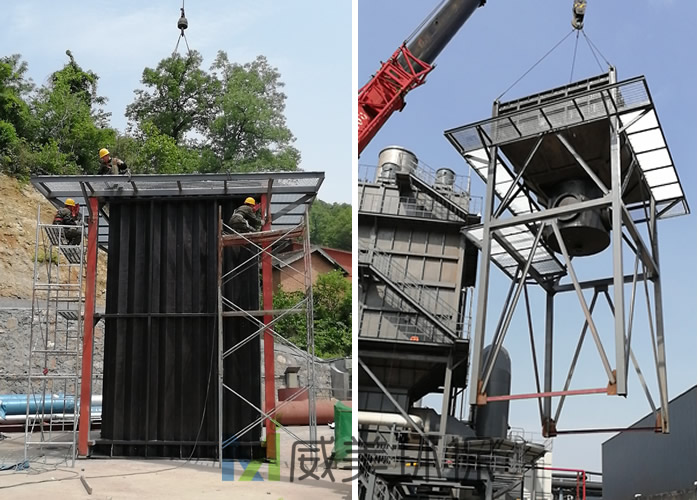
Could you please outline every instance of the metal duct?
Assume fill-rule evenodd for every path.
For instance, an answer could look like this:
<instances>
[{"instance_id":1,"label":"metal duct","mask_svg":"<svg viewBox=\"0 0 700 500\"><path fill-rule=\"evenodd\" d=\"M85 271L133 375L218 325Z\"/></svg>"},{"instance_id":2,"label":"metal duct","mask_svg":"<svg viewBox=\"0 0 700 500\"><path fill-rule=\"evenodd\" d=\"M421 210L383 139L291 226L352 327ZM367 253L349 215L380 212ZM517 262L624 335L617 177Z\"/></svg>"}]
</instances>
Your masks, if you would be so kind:
<instances>
[{"instance_id":1,"label":"metal duct","mask_svg":"<svg viewBox=\"0 0 700 500\"><path fill-rule=\"evenodd\" d=\"M499 401L497 402L490 402L483 406L478 407L476 411L476 434L480 437L506 438L508 433L508 425L509 401ZM486 388L486 393L490 396L510 395L511 375L511 363L510 358L505 348L501 348L496 358L495 364ZM487 360L493 346L488 346L483 350L482 359Z\"/></svg>"},{"instance_id":2,"label":"metal duct","mask_svg":"<svg viewBox=\"0 0 700 500\"><path fill-rule=\"evenodd\" d=\"M574 256L585 256L599 253L610 245L610 223L607 209L590 209L557 218L559 229L569 255ZM570 179L560 183L549 190L548 208L555 208L579 203L600 197L602 193L592 180ZM561 253L561 249L554 233L548 226L544 234L546 243L553 251Z\"/></svg>"},{"instance_id":3,"label":"metal duct","mask_svg":"<svg viewBox=\"0 0 700 500\"><path fill-rule=\"evenodd\" d=\"M362 411L358 411L358 424L367 425L371 425L391 427L394 426L401 427L412 428L408 421L400 414ZM412 421L423 429L424 423L420 417L413 415L409 415Z\"/></svg>"}]
</instances>

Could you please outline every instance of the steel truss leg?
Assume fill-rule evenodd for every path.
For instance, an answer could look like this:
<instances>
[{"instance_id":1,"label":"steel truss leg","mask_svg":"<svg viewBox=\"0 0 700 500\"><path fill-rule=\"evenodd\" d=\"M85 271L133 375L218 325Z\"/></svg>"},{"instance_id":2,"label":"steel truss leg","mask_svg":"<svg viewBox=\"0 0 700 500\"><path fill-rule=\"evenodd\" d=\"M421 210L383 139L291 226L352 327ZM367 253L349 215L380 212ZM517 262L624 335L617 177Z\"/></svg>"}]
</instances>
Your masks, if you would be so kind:
<instances>
[{"instance_id":1,"label":"steel truss leg","mask_svg":"<svg viewBox=\"0 0 700 500\"><path fill-rule=\"evenodd\" d=\"M78 451L80 455L87 456L90 427L92 391L93 340L96 284L97 250L97 242L99 218L98 203L97 198L89 198L90 215L88 227L87 268L86 272L85 303L83 326L83 348L81 382L80 414Z\"/></svg>"},{"instance_id":2,"label":"steel truss leg","mask_svg":"<svg viewBox=\"0 0 700 500\"><path fill-rule=\"evenodd\" d=\"M309 434L311 443L316 443L317 439L316 400L315 354L313 300L313 288L310 233L310 224L309 209L308 205L305 211L304 250L304 259L306 295L307 302L306 315L307 339L307 367L309 395L308 399L309 411ZM315 447L312 447L311 455L315 456Z\"/></svg>"},{"instance_id":3,"label":"steel truss leg","mask_svg":"<svg viewBox=\"0 0 700 500\"><path fill-rule=\"evenodd\" d=\"M625 339L624 276L623 267L622 211L621 160L619 128L618 118L616 117L610 120L611 127L610 136L610 163L612 206L612 242L614 297L615 301L619 306L615 308L614 322L615 342L615 356L616 374L614 382L617 386L617 395L627 395L627 381ZM611 70L611 82L616 82L616 73Z\"/></svg>"},{"instance_id":4,"label":"steel truss leg","mask_svg":"<svg viewBox=\"0 0 700 500\"><path fill-rule=\"evenodd\" d=\"M217 243L217 256L218 260L217 273L217 310L218 314L217 323L218 376L218 450L219 468L222 468L223 456L223 391L224 383L223 362L224 358L223 323L223 286L222 277L223 261L222 228L223 224L222 219L221 208L219 208Z\"/></svg>"},{"instance_id":5,"label":"steel truss leg","mask_svg":"<svg viewBox=\"0 0 700 500\"><path fill-rule=\"evenodd\" d=\"M521 276L513 298L511 302L505 317L502 323L501 331L497 332L496 340L491 350L482 381L482 391L485 391L492 372L496 363L497 355L502 346L521 293L525 285L529 270L535 255L538 243L542 234L545 224L540 224L538 231L526 263L521 272Z\"/></svg>"},{"instance_id":6,"label":"steel truss leg","mask_svg":"<svg viewBox=\"0 0 700 500\"><path fill-rule=\"evenodd\" d=\"M264 398L266 411L270 413L276 404L275 391L275 363L274 338L267 327L264 333L264 366L265 388ZM262 286L263 308L267 310L273 310L273 287L271 255L269 251L262 253L261 261L262 273ZM276 460L276 435L275 424L269 418L266 422L266 455L268 460ZM266 209L266 213L270 214L268 195L261 195L261 203ZM266 221L262 228L263 231L269 231L271 227L271 222L268 216ZM266 326L272 321L272 315L263 315L263 321Z\"/></svg>"},{"instance_id":7,"label":"steel truss leg","mask_svg":"<svg viewBox=\"0 0 700 500\"><path fill-rule=\"evenodd\" d=\"M498 147L491 147L488 167L483 228L483 239L481 247L481 260L479 270L479 280L475 326L474 330L471 378L472 382L469 392L469 402L472 406L477 405L479 396L485 388L480 385L483 360L482 353L484 346L487 307L488 303L488 288L491 263L491 223L493 219L493 207L495 195L495 185L496 163ZM493 113L497 115L497 109L494 103ZM471 411L473 418L477 412Z\"/></svg>"},{"instance_id":8,"label":"steel truss leg","mask_svg":"<svg viewBox=\"0 0 700 500\"><path fill-rule=\"evenodd\" d=\"M588 323L585 319L584 322L569 370L563 391L568 391L576 366L580 353L588 326ZM559 421L560 416L566 396L562 396L559 401L555 415L554 420L555 423ZM602 292L596 290L588 307L591 315L592 315L596 304L598 295Z\"/></svg>"},{"instance_id":9,"label":"steel truss leg","mask_svg":"<svg viewBox=\"0 0 700 500\"><path fill-rule=\"evenodd\" d=\"M547 292L546 298L545 329L544 391L549 392L553 391L552 390L553 344L554 310L554 298L555 294L552 292ZM551 412L552 410L552 402L551 397L545 397L543 410L544 416L542 424L543 426L543 437L549 437L552 424Z\"/></svg>"}]
</instances>

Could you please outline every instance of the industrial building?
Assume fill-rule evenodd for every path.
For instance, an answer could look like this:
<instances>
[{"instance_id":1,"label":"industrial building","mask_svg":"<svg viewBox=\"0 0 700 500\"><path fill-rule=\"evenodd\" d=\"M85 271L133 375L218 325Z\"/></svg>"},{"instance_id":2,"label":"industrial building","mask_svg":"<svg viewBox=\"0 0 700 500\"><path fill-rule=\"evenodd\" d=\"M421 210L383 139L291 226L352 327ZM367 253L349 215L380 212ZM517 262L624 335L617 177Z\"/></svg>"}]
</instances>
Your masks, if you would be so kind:
<instances>
[{"instance_id":1,"label":"industrial building","mask_svg":"<svg viewBox=\"0 0 700 500\"><path fill-rule=\"evenodd\" d=\"M669 434L643 432L637 431L654 425L656 417L655 413L650 413L633 424L624 432L620 432L603 443L602 448L603 478L604 476L603 497L607 499L624 498L636 498L643 500L650 498L672 498L680 500L697 498L697 384L669 401L669 410L673 419L673 426Z\"/></svg>"}]
</instances>

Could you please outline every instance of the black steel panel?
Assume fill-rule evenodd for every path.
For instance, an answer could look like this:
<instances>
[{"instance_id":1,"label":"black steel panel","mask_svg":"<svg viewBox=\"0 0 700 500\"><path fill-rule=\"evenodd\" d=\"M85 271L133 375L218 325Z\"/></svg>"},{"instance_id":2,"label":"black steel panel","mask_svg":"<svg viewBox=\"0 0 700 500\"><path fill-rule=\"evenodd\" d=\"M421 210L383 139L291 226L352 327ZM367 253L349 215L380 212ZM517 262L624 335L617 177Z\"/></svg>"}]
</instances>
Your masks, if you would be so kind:
<instances>
[{"instance_id":1,"label":"black steel panel","mask_svg":"<svg viewBox=\"0 0 700 500\"><path fill-rule=\"evenodd\" d=\"M110 232L105 330L103 409L101 438L96 445L96 452L123 456L216 457L218 448L217 267L217 235L219 206L223 205L224 220L241 201L228 197L225 201L209 198L157 198L149 200L112 201L109 206ZM225 360L225 383L258 407L260 403L260 344L257 337ZM259 309L259 283L258 262L257 257L225 287L224 295L245 309ZM226 390L224 396L224 440L260 416L255 409ZM252 457L260 454L260 426L256 426L238 441L238 446L225 448L224 456ZM224 325L225 349L252 334L257 328L245 318L227 318ZM231 269L252 256L247 248L224 250L224 270Z\"/></svg>"}]
</instances>

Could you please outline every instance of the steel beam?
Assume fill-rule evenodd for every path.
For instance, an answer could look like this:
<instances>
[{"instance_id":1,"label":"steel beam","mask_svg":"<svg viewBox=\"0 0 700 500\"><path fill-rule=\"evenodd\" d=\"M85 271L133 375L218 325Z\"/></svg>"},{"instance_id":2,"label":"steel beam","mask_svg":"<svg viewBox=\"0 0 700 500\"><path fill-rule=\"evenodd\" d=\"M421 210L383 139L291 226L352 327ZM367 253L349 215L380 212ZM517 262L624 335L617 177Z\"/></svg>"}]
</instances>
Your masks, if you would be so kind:
<instances>
[{"instance_id":1,"label":"steel beam","mask_svg":"<svg viewBox=\"0 0 700 500\"><path fill-rule=\"evenodd\" d=\"M502 213L510 204L517 195L517 194L523 187L520 181L535 154L538 150L544 138L544 134L540 134L536 143L531 150L525 162L521 167L508 190L503 197L500 205L495 213L494 217L498 219Z\"/></svg>"},{"instance_id":2,"label":"steel beam","mask_svg":"<svg viewBox=\"0 0 700 500\"><path fill-rule=\"evenodd\" d=\"M556 136L569 152L579 165L583 168L590 178L594 182L604 195L607 195L609 191L607 187L594 172L581 156L561 133L555 133Z\"/></svg>"},{"instance_id":3,"label":"steel beam","mask_svg":"<svg viewBox=\"0 0 700 500\"><path fill-rule=\"evenodd\" d=\"M97 260L97 238L99 215L97 198L89 198L90 217L88 223L87 265L86 274L85 297L85 306L83 324L83 345L81 381L78 452L80 456L87 456L90 427L92 384L94 318L95 307Z\"/></svg>"},{"instance_id":4,"label":"steel beam","mask_svg":"<svg viewBox=\"0 0 700 500\"><path fill-rule=\"evenodd\" d=\"M636 245L636 250L640 253L641 259L645 266L652 274L651 279L655 280L659 273L657 264L646 246L629 213L624 205L621 205L621 213L622 221Z\"/></svg>"},{"instance_id":5,"label":"steel beam","mask_svg":"<svg viewBox=\"0 0 700 500\"><path fill-rule=\"evenodd\" d=\"M576 290L579 301L589 326L590 330L599 352L603 365L608 377L609 382L613 385L616 381L616 377L610 365L603 345L591 314L587 306L583 292L578 285L578 281L561 233L556 223L552 223L551 226L564 257L572 282ZM623 326L623 339L624 337L624 324Z\"/></svg>"},{"instance_id":6,"label":"steel beam","mask_svg":"<svg viewBox=\"0 0 700 500\"><path fill-rule=\"evenodd\" d=\"M547 209L531 213L492 221L489 227L493 230L536 222L556 219L565 216L591 209L605 207L610 205L612 201L609 194L601 197L574 204Z\"/></svg>"},{"instance_id":7,"label":"steel beam","mask_svg":"<svg viewBox=\"0 0 700 500\"><path fill-rule=\"evenodd\" d=\"M662 292L660 270L659 275L653 282L654 286L654 297L656 328L657 364L657 374L659 387L661 410L661 429L663 433L669 433L670 429L668 399L668 386L667 381L664 328L663 318ZM651 226L652 229L650 237L653 257L655 262L659 263L658 229L657 225L658 221L655 215L652 215ZM655 204L652 200L652 214L655 214Z\"/></svg>"},{"instance_id":8,"label":"steel beam","mask_svg":"<svg viewBox=\"0 0 700 500\"><path fill-rule=\"evenodd\" d=\"M223 334L223 257L222 228L223 224L221 207L219 207L217 230L217 308L218 315L217 322L218 378L218 454L219 468L222 468L223 458L222 454L223 450L223 388L224 384L223 363L223 353L224 349Z\"/></svg>"},{"instance_id":9,"label":"steel beam","mask_svg":"<svg viewBox=\"0 0 700 500\"><path fill-rule=\"evenodd\" d=\"M542 392L511 395L489 396L486 397L487 402L493 402L526 399L542 398L543 397L547 398L570 395L583 395L604 394L608 392L608 387L602 388L582 389L558 391Z\"/></svg>"},{"instance_id":10,"label":"steel beam","mask_svg":"<svg viewBox=\"0 0 700 500\"><path fill-rule=\"evenodd\" d=\"M316 400L315 353L315 338L313 304L313 278L311 254L310 229L311 225L310 220L309 208L306 207L304 218L305 225L304 238L304 272L306 291L306 318L307 340L307 373L309 378L308 385L308 394L309 430L310 442L315 443L317 439ZM312 455L316 457L315 451L312 451Z\"/></svg>"},{"instance_id":11,"label":"steel beam","mask_svg":"<svg viewBox=\"0 0 700 500\"><path fill-rule=\"evenodd\" d=\"M565 383L563 391L567 391L571 382L580 353L588 326L588 323L585 319L569 370ZM554 419L555 422L559 421L559 418L564 404L565 396L562 396L559 401ZM596 291L593 296L589 309L590 313L592 314L597 301L597 298L600 292Z\"/></svg>"},{"instance_id":12,"label":"steel beam","mask_svg":"<svg viewBox=\"0 0 700 500\"><path fill-rule=\"evenodd\" d=\"M275 405L274 337L267 327L264 333L264 363L265 385L265 408L267 413L271 413ZM263 308L267 310L273 310L273 292L272 261L269 252L263 252L261 259ZM274 421L267 419L266 424L266 457L270 460L276 460L276 434ZM269 202L268 194L263 194L260 199L266 215L262 231L270 231ZM272 314L265 314L262 321L266 326L272 322Z\"/></svg>"},{"instance_id":13,"label":"steel beam","mask_svg":"<svg viewBox=\"0 0 700 500\"><path fill-rule=\"evenodd\" d=\"M611 277L602 279L579 282L579 287L582 289L592 289L590 288L600 289L607 288L614 284L614 279ZM564 292L575 291L575 288L573 284L568 283L561 285L557 285L552 288L555 293ZM635 275L625 275L623 278L624 283L631 283L635 280ZM636 280L643 280L647 277L642 273L638 273L636 276Z\"/></svg>"},{"instance_id":14,"label":"steel beam","mask_svg":"<svg viewBox=\"0 0 700 500\"><path fill-rule=\"evenodd\" d=\"M489 359L489 362L485 369L482 381L483 391L485 391L491 374L496 362L497 355L501 348L514 313L521 293L524 287L537 247L545 225L541 224L536 235L534 244L531 249L529 257L522 270L522 274L514 295L504 319L501 331L497 333L496 341L492 348Z\"/></svg>"},{"instance_id":15,"label":"steel beam","mask_svg":"<svg viewBox=\"0 0 700 500\"><path fill-rule=\"evenodd\" d=\"M483 231L483 240L481 244L482 255L479 270L479 278L476 319L474 325L473 348L471 378L472 382L469 392L469 402L472 406L476 405L481 388L479 384L482 368L482 354L484 343L488 297L489 276L491 264L491 235L493 219L493 206L495 195L495 182L497 147L491 147L487 177L485 200ZM497 116L497 107L494 102L493 114Z\"/></svg>"},{"instance_id":16,"label":"steel beam","mask_svg":"<svg viewBox=\"0 0 700 500\"><path fill-rule=\"evenodd\" d=\"M617 394L625 396L627 392L627 382L625 338L624 278L623 261L623 248L622 231L623 223L622 214L623 208L621 182L622 184L619 121L616 117L610 120L611 127L610 136L610 164L612 207L612 252L613 268L614 300L616 305L614 319L615 357ZM612 83L617 83L616 70L611 68L610 77Z\"/></svg>"},{"instance_id":17,"label":"steel beam","mask_svg":"<svg viewBox=\"0 0 700 500\"><path fill-rule=\"evenodd\" d=\"M545 326L545 343L544 366L544 392L552 392L553 344L554 310L554 300L555 294L551 292L547 292L546 297ZM549 436L549 427L552 420L552 404L551 397L544 398L543 411L544 417L543 425L544 435Z\"/></svg>"}]
</instances>

